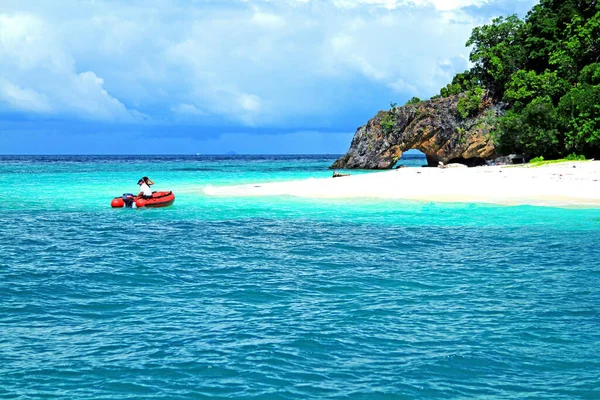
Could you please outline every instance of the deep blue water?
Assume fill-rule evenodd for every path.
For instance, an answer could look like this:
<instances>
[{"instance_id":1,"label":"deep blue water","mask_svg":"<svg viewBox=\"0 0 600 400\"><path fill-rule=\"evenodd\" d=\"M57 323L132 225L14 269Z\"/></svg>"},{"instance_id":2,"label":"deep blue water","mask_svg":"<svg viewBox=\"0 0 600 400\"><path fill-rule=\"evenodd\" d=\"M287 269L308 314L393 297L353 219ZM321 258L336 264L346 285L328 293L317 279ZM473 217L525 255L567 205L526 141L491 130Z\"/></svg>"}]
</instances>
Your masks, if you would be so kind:
<instances>
[{"instance_id":1,"label":"deep blue water","mask_svg":"<svg viewBox=\"0 0 600 400\"><path fill-rule=\"evenodd\" d=\"M334 156L195 157L1 156L0 185L4 193L0 206L0 398L123 399L275 399L518 398L545 399L600 398L600 210L363 200L316 200L289 198L218 198L205 196L197 187L330 176ZM144 174L155 180L157 189L171 189L178 195L174 206L165 209L110 209L111 197L138 190L135 182ZM410 166L422 165L422 158L403 161Z\"/></svg>"}]
</instances>

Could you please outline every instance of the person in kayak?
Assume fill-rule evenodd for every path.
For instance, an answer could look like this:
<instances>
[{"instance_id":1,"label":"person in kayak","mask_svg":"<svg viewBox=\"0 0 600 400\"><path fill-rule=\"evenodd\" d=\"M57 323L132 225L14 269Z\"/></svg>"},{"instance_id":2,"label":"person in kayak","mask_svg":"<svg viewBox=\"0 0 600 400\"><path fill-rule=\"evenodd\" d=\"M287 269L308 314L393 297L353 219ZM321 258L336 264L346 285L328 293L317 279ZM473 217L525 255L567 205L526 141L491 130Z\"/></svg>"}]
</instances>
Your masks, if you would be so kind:
<instances>
[{"instance_id":1,"label":"person in kayak","mask_svg":"<svg viewBox=\"0 0 600 400\"><path fill-rule=\"evenodd\" d=\"M143 177L138 181L138 185L140 185L140 190L141 190L138 196L144 198L149 199L147 198L152 198L152 191L150 188L151 185L155 185L153 181L147 177Z\"/></svg>"}]
</instances>

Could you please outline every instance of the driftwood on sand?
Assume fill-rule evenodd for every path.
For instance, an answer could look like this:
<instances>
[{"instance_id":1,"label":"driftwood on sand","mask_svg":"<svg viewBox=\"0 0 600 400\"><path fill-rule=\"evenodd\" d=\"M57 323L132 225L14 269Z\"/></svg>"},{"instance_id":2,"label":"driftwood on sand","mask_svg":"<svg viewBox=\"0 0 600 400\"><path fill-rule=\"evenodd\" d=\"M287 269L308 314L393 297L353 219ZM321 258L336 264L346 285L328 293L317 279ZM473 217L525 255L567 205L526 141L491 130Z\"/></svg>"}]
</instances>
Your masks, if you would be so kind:
<instances>
[{"instance_id":1,"label":"driftwood on sand","mask_svg":"<svg viewBox=\"0 0 600 400\"><path fill-rule=\"evenodd\" d=\"M348 176L351 174L345 174L339 173L335 171L333 173L333 178Z\"/></svg>"}]
</instances>

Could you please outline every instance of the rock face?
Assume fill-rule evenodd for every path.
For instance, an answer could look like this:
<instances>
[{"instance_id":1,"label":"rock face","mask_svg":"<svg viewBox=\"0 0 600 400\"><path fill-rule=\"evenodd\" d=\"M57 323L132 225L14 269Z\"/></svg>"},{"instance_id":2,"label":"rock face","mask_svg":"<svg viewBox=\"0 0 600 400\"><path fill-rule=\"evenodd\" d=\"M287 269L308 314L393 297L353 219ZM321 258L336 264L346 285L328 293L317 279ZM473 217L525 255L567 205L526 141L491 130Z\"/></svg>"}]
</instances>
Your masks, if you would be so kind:
<instances>
[{"instance_id":1,"label":"rock face","mask_svg":"<svg viewBox=\"0 0 600 400\"><path fill-rule=\"evenodd\" d=\"M493 139L490 134L497 116L501 113L499 105L494 105L488 98L484 99L477 113L471 118L463 119L458 116L457 105L461 95L457 95L394 108L389 111L381 111L365 125L359 128L356 132L348 152L334 163L330 168L341 169L392 169L404 152L410 149L416 149L426 154L429 166L437 166L440 161L444 163L461 163L469 166L484 165L486 160L494 158L496 153Z\"/></svg>"}]
</instances>

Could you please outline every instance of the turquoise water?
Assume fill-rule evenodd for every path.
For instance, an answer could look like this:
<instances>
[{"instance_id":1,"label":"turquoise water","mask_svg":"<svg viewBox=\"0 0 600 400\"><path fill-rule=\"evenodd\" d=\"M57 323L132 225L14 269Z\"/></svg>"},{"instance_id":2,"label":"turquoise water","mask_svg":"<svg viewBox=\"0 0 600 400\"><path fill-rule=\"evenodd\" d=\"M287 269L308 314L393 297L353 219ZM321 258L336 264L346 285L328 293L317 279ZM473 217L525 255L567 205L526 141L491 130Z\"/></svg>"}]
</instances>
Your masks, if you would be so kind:
<instances>
[{"instance_id":1,"label":"turquoise water","mask_svg":"<svg viewBox=\"0 0 600 400\"><path fill-rule=\"evenodd\" d=\"M572 209L364 200L315 200L291 198L215 198L203 196L200 186L328 177L334 156L280 157L11 157L0 157L0 186L4 193L0 207L0 398L121 399L245 399L548 398L600 398L600 209ZM152 177L158 190L173 190L177 197L174 206L163 209L110 209L110 199L125 192L137 192L136 182L143 174ZM406 160L410 166L420 165L423 160Z\"/></svg>"}]
</instances>

